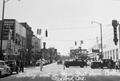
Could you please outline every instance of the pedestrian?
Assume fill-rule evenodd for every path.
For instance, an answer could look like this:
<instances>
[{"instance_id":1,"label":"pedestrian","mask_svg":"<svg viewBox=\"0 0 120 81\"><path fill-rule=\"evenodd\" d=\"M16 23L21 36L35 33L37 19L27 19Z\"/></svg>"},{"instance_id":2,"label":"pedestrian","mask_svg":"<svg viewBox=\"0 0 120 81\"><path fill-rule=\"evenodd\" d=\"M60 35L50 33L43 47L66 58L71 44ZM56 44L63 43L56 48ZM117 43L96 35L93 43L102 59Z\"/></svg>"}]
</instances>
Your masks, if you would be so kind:
<instances>
[{"instance_id":1,"label":"pedestrian","mask_svg":"<svg viewBox=\"0 0 120 81\"><path fill-rule=\"evenodd\" d=\"M63 61L63 70L65 70L65 61Z\"/></svg>"},{"instance_id":2,"label":"pedestrian","mask_svg":"<svg viewBox=\"0 0 120 81\"><path fill-rule=\"evenodd\" d=\"M20 73L21 71L24 72L24 65L23 61L20 61Z\"/></svg>"},{"instance_id":3,"label":"pedestrian","mask_svg":"<svg viewBox=\"0 0 120 81\"><path fill-rule=\"evenodd\" d=\"M18 59L15 63L16 67L17 74L19 71L19 62Z\"/></svg>"},{"instance_id":4,"label":"pedestrian","mask_svg":"<svg viewBox=\"0 0 120 81\"><path fill-rule=\"evenodd\" d=\"M115 65L116 71L119 69L119 61L116 61Z\"/></svg>"},{"instance_id":5,"label":"pedestrian","mask_svg":"<svg viewBox=\"0 0 120 81\"><path fill-rule=\"evenodd\" d=\"M104 70L104 66L103 65L104 61L102 60L100 60L100 65L103 72Z\"/></svg>"},{"instance_id":6,"label":"pedestrian","mask_svg":"<svg viewBox=\"0 0 120 81\"><path fill-rule=\"evenodd\" d=\"M40 60L40 71L42 71L43 67L43 63L41 58Z\"/></svg>"},{"instance_id":7,"label":"pedestrian","mask_svg":"<svg viewBox=\"0 0 120 81\"><path fill-rule=\"evenodd\" d=\"M111 58L108 64L111 72L114 67L114 63L112 59L113 58Z\"/></svg>"}]
</instances>

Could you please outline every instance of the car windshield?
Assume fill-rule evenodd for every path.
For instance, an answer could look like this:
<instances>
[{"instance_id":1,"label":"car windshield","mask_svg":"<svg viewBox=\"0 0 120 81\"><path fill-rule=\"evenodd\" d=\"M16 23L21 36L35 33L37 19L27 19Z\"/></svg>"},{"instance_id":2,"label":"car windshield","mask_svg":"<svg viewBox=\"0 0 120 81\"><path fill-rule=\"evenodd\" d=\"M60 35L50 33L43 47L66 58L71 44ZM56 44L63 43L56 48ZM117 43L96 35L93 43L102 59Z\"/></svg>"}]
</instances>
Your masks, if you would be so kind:
<instances>
[{"instance_id":1,"label":"car windshield","mask_svg":"<svg viewBox=\"0 0 120 81\"><path fill-rule=\"evenodd\" d=\"M0 62L0 65L5 65L5 63L4 62Z\"/></svg>"},{"instance_id":2,"label":"car windshield","mask_svg":"<svg viewBox=\"0 0 120 81\"><path fill-rule=\"evenodd\" d=\"M9 64L14 64L16 62L14 61L7 61L4 63Z\"/></svg>"}]
</instances>

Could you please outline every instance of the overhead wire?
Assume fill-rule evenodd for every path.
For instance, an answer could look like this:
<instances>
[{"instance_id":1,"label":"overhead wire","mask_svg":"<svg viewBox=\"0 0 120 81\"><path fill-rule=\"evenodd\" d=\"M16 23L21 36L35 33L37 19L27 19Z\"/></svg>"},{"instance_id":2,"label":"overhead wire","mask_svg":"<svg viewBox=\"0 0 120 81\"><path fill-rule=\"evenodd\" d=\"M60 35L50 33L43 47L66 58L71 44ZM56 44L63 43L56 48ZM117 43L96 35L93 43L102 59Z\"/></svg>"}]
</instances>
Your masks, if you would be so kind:
<instances>
[{"instance_id":1,"label":"overhead wire","mask_svg":"<svg viewBox=\"0 0 120 81\"><path fill-rule=\"evenodd\" d=\"M75 29L76 30L77 29L78 30L78 29L86 29L86 28L81 28L77 26L75 27L72 26L72 27L68 27L68 26L65 28L65 27L61 27L61 28L48 28L48 31L51 30L53 31L55 30L55 31L59 29L59 30L71 30L72 29L72 30ZM69 42L71 41L71 42L77 40L78 41L81 41L77 39L73 39L73 40L50 40L50 39L47 39L48 41L59 41L59 42L61 41L61 42L68 42L69 41ZM95 36L94 38L83 39L84 41L88 41L91 40L92 41L92 40L96 40ZM109 35L109 32L110 30L108 30L107 31L103 33L103 38L105 38L105 36L104 35L108 34ZM111 24L103 25L103 27L108 27L111 26ZM92 29L93 28L94 29L94 27L89 27L89 29ZM98 40L100 40L99 38ZM88 29L88 28L87 28Z\"/></svg>"},{"instance_id":2,"label":"overhead wire","mask_svg":"<svg viewBox=\"0 0 120 81\"><path fill-rule=\"evenodd\" d=\"M56 42L54 41L61 42L70 42L81 41L81 40L86 41L91 40L95 40L97 38L90 38L88 39L79 39L75 40L77 39L65 40L53 40L47 39L47 41L53 41Z\"/></svg>"}]
</instances>

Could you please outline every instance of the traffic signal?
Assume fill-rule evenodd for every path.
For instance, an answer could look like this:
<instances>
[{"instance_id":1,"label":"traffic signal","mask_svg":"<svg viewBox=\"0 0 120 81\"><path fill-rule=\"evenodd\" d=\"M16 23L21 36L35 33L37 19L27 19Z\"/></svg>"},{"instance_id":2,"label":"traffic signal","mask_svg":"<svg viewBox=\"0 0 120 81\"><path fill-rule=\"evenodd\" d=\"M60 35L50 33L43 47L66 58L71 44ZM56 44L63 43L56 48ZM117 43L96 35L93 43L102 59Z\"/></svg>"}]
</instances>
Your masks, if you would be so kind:
<instances>
[{"instance_id":1,"label":"traffic signal","mask_svg":"<svg viewBox=\"0 0 120 81\"><path fill-rule=\"evenodd\" d=\"M48 33L47 28L45 32L46 37L48 37Z\"/></svg>"},{"instance_id":2,"label":"traffic signal","mask_svg":"<svg viewBox=\"0 0 120 81\"><path fill-rule=\"evenodd\" d=\"M117 28L118 24L117 20L112 20L113 31L114 33L114 38L113 40L115 44L116 46L118 41L117 34Z\"/></svg>"}]
</instances>

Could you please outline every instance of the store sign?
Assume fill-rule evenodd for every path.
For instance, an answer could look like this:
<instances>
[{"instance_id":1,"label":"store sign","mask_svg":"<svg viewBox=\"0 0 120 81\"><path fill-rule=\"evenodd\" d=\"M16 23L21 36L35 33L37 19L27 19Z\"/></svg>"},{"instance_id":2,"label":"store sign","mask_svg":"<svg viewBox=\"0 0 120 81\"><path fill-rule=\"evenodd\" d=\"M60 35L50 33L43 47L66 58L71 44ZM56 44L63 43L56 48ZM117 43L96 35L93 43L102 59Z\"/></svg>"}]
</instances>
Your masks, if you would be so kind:
<instances>
[{"instance_id":1,"label":"store sign","mask_svg":"<svg viewBox=\"0 0 120 81\"><path fill-rule=\"evenodd\" d=\"M92 49L92 52L97 53L99 53L99 49Z\"/></svg>"},{"instance_id":2,"label":"store sign","mask_svg":"<svg viewBox=\"0 0 120 81\"><path fill-rule=\"evenodd\" d=\"M11 38L13 39L14 37L14 21L12 20L4 20L4 25L2 35L3 35L3 39L6 39L4 40L8 39L9 31L11 28L12 32Z\"/></svg>"}]
</instances>

